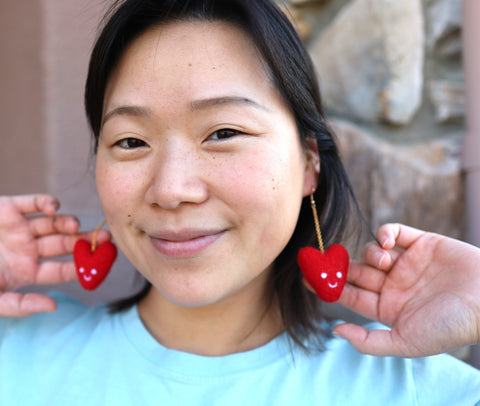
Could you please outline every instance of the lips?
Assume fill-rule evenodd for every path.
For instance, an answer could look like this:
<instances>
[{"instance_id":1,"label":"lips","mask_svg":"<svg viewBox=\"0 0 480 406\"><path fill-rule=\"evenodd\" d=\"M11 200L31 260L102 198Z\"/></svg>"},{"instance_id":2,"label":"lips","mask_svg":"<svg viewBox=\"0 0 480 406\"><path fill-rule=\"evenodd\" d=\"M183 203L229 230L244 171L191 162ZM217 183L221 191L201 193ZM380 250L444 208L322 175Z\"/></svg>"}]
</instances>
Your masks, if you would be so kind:
<instances>
[{"instance_id":1,"label":"lips","mask_svg":"<svg viewBox=\"0 0 480 406\"><path fill-rule=\"evenodd\" d=\"M225 230L209 230L187 229L188 230L174 231L164 231L152 234L149 234L151 242L155 249L160 253L165 256L173 258L182 258L193 257L199 255L224 235Z\"/></svg>"}]
</instances>

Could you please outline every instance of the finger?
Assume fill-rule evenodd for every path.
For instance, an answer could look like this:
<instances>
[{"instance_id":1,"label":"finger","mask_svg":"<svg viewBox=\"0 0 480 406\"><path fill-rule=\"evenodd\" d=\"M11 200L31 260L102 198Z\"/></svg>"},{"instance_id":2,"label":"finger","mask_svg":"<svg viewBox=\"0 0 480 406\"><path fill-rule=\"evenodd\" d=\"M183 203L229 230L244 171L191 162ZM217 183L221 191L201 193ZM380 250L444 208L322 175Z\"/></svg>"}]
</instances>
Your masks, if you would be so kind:
<instances>
[{"instance_id":1,"label":"finger","mask_svg":"<svg viewBox=\"0 0 480 406\"><path fill-rule=\"evenodd\" d=\"M6 292L4 293L0 293L0 317L27 317L34 314L44 312L51 312L56 310L56 304L53 299L45 295L34 293L29 293L25 294L10 292Z\"/></svg>"},{"instance_id":2,"label":"finger","mask_svg":"<svg viewBox=\"0 0 480 406\"><path fill-rule=\"evenodd\" d=\"M377 238L381 245L385 249L392 249L395 245L401 248L406 249L409 247L425 233L424 231L408 226L398 223L389 223L391 224L386 224L380 227L377 232Z\"/></svg>"},{"instance_id":3,"label":"finger","mask_svg":"<svg viewBox=\"0 0 480 406\"><path fill-rule=\"evenodd\" d=\"M25 195L15 196L9 197L14 205L21 214L32 214L36 213L43 212L48 215L54 215L57 210L59 209L60 205L59 201L54 197L50 195L46 194L34 194L30 195Z\"/></svg>"},{"instance_id":4,"label":"finger","mask_svg":"<svg viewBox=\"0 0 480 406\"><path fill-rule=\"evenodd\" d=\"M363 289L347 283L338 301L338 303L355 312L367 318L374 320L378 320L378 303L379 297L378 293Z\"/></svg>"},{"instance_id":5,"label":"finger","mask_svg":"<svg viewBox=\"0 0 480 406\"><path fill-rule=\"evenodd\" d=\"M388 270L391 265L391 259L388 251L382 248L375 242L371 242L366 245L362 253L362 257L365 262L366 263L371 266L381 270Z\"/></svg>"},{"instance_id":6,"label":"finger","mask_svg":"<svg viewBox=\"0 0 480 406\"><path fill-rule=\"evenodd\" d=\"M76 269L74 263L71 261L46 261L40 263L37 274L35 283L41 285L52 285L64 283L73 281L77 279Z\"/></svg>"},{"instance_id":7,"label":"finger","mask_svg":"<svg viewBox=\"0 0 480 406\"><path fill-rule=\"evenodd\" d=\"M380 247L375 241L366 245L362 254L363 259L365 263L380 270L385 271L390 271L391 268L401 254L401 252L395 249L386 250Z\"/></svg>"},{"instance_id":8,"label":"finger","mask_svg":"<svg viewBox=\"0 0 480 406\"><path fill-rule=\"evenodd\" d=\"M376 292L380 291L384 283L386 275L384 271L380 270L366 264L352 262L348 274L347 279L349 283L357 287L371 291Z\"/></svg>"},{"instance_id":9,"label":"finger","mask_svg":"<svg viewBox=\"0 0 480 406\"><path fill-rule=\"evenodd\" d=\"M39 237L54 234L77 234L79 226L79 220L72 216L62 215L58 215L56 216L46 217L42 216L33 218L29 220L30 229L35 237Z\"/></svg>"},{"instance_id":10,"label":"finger","mask_svg":"<svg viewBox=\"0 0 480 406\"><path fill-rule=\"evenodd\" d=\"M72 254L75 243L78 239L78 236L74 235L75 236L62 235L56 234L58 235L51 235L39 238L37 241L38 243L38 252L40 258L47 258L63 256Z\"/></svg>"},{"instance_id":11,"label":"finger","mask_svg":"<svg viewBox=\"0 0 480 406\"><path fill-rule=\"evenodd\" d=\"M40 258L48 258L68 255L72 254L76 241L81 238L91 241L94 231L75 235L63 235L59 234L42 237L38 239L38 250ZM97 242L100 244L110 239L111 237L110 233L106 230L100 230L97 235Z\"/></svg>"},{"instance_id":12,"label":"finger","mask_svg":"<svg viewBox=\"0 0 480 406\"><path fill-rule=\"evenodd\" d=\"M355 349L361 353L377 356L391 356L398 357L405 356L405 351L396 344L394 339L390 330L368 330L364 327L348 323L338 325L333 329L333 333L338 336L347 340Z\"/></svg>"},{"instance_id":13,"label":"finger","mask_svg":"<svg viewBox=\"0 0 480 406\"><path fill-rule=\"evenodd\" d=\"M112 237L111 234L108 230L104 229L100 229L97 233L96 240L98 244L100 244L106 241L111 240ZM79 235L79 238L86 239L86 240L91 242L93 238L95 231L90 231L88 232L84 232Z\"/></svg>"}]
</instances>

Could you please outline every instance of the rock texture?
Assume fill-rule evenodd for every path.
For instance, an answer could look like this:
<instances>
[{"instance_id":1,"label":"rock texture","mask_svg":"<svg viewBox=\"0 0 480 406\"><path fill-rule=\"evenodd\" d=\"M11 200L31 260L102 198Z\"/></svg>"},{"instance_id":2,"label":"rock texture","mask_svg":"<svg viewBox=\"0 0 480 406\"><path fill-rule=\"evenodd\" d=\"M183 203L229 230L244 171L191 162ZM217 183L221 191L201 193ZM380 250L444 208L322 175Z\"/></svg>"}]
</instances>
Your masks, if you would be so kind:
<instances>
[{"instance_id":1,"label":"rock texture","mask_svg":"<svg viewBox=\"0 0 480 406\"><path fill-rule=\"evenodd\" d=\"M436 114L436 118L439 123L445 123L457 120L463 120L466 115L466 108L465 87L463 83L459 83L443 80L432 80L429 84L430 99L435 108Z\"/></svg>"},{"instance_id":2,"label":"rock texture","mask_svg":"<svg viewBox=\"0 0 480 406\"><path fill-rule=\"evenodd\" d=\"M290 0L290 3L294 5L303 5L318 4L322 4L327 2L330 0Z\"/></svg>"},{"instance_id":3,"label":"rock texture","mask_svg":"<svg viewBox=\"0 0 480 406\"><path fill-rule=\"evenodd\" d=\"M367 121L383 121L397 125L409 123L422 103L424 49L424 21L420 0L391 1L387 0L353 0L337 15L335 19L313 43L311 51L320 79L324 99L328 107L336 112Z\"/></svg>"},{"instance_id":4,"label":"rock texture","mask_svg":"<svg viewBox=\"0 0 480 406\"><path fill-rule=\"evenodd\" d=\"M459 156L459 140L454 139L437 140L426 143L415 143L411 145L395 145L379 138L351 123L336 120L331 124L338 137L342 156L361 206L373 230L383 223L392 221L405 223L457 237L461 236L463 227L462 216L464 210L462 177Z\"/></svg>"},{"instance_id":5,"label":"rock texture","mask_svg":"<svg viewBox=\"0 0 480 406\"><path fill-rule=\"evenodd\" d=\"M280 5L280 7L285 13L289 18L292 24L293 24L302 40L305 41L309 38L311 34L313 29L312 24L309 23L305 17L305 14L300 11L296 8L286 5Z\"/></svg>"},{"instance_id":6,"label":"rock texture","mask_svg":"<svg viewBox=\"0 0 480 406\"><path fill-rule=\"evenodd\" d=\"M446 57L454 56L460 53L462 48L461 36L462 16L462 7L461 0L429 0L427 3L427 15L428 19L427 30L427 45L430 50L435 51L438 55Z\"/></svg>"}]
</instances>

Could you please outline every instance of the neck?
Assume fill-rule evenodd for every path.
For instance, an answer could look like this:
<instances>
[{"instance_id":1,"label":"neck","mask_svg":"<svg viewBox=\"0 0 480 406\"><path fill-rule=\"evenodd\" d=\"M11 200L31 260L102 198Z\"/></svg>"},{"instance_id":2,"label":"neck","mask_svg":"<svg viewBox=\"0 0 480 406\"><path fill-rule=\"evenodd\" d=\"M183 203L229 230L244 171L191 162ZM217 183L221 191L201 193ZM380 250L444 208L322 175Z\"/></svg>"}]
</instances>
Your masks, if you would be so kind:
<instances>
[{"instance_id":1,"label":"neck","mask_svg":"<svg viewBox=\"0 0 480 406\"><path fill-rule=\"evenodd\" d=\"M146 327L155 339L167 348L207 356L219 356L246 351L262 346L281 333L284 329L279 310L277 299L273 293L254 295L248 290L240 292L217 303L206 306L193 308L179 306L168 301L152 286L149 294L139 303L139 314Z\"/></svg>"}]
</instances>

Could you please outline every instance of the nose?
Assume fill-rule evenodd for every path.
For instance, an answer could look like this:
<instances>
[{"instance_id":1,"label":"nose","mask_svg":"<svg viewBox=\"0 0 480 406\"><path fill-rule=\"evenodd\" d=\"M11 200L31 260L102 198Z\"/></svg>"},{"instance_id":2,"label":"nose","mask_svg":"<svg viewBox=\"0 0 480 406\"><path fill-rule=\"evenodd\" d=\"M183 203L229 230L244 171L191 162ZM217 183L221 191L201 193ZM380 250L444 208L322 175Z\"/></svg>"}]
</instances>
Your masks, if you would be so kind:
<instances>
[{"instance_id":1,"label":"nose","mask_svg":"<svg viewBox=\"0 0 480 406\"><path fill-rule=\"evenodd\" d=\"M170 142L169 145L162 149L151 161L151 179L146 192L146 200L148 204L170 210L173 210L185 203L202 203L208 199L208 188L202 177L205 172L205 163L197 153L180 142Z\"/></svg>"}]
</instances>

